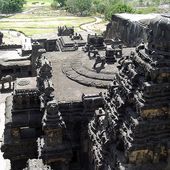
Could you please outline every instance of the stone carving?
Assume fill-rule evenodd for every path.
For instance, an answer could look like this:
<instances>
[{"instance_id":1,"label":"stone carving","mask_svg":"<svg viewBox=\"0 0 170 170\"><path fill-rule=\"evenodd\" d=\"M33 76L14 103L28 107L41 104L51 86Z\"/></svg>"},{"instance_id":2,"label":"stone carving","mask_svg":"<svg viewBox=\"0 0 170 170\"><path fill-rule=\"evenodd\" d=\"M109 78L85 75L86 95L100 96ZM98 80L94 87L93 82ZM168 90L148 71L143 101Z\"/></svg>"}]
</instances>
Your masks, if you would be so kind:
<instances>
[{"instance_id":1,"label":"stone carving","mask_svg":"<svg viewBox=\"0 0 170 170\"><path fill-rule=\"evenodd\" d=\"M158 40L158 38L162 32L162 26L167 30L168 25L169 18L163 17L151 21L149 37L149 41L148 44L142 44L136 49L137 53L131 52L130 56L126 56L119 60L120 68L119 66L119 71L116 75L113 82L110 86L108 91L104 96L105 103L104 108L96 110L96 114L89 124L89 130L91 150L91 162L92 169L100 169L105 170L109 169L124 170L166 170L168 166L169 154L169 138L165 135L170 129L168 125L170 121L169 116L170 111L169 108L169 95L170 86L169 71L170 67L169 60L170 53L166 50L168 43L165 44Z\"/></svg>"},{"instance_id":2,"label":"stone carving","mask_svg":"<svg viewBox=\"0 0 170 170\"><path fill-rule=\"evenodd\" d=\"M22 80L18 82L18 85L21 86L25 86L31 83L30 82L29 80Z\"/></svg>"},{"instance_id":3,"label":"stone carving","mask_svg":"<svg viewBox=\"0 0 170 170\"><path fill-rule=\"evenodd\" d=\"M73 35L71 34L70 36L71 40L83 40L82 36L81 35L81 34L76 33Z\"/></svg>"},{"instance_id":4,"label":"stone carving","mask_svg":"<svg viewBox=\"0 0 170 170\"><path fill-rule=\"evenodd\" d=\"M51 63L45 58L41 60L41 66L39 72L40 77L44 79L46 79L48 77L49 79L52 75L52 70Z\"/></svg>"},{"instance_id":5,"label":"stone carving","mask_svg":"<svg viewBox=\"0 0 170 170\"><path fill-rule=\"evenodd\" d=\"M119 38L123 43L125 45L129 47L135 47L141 43L144 40L145 43L147 40L147 32L146 28L148 21L149 20L151 19L149 15L146 21L142 17L133 15L129 14L114 14L112 17L111 21L107 26L105 34L105 38L108 39ZM135 21L131 18L136 17L137 19L137 21ZM156 17L154 16L154 14L152 18ZM144 23L146 24L143 24Z\"/></svg>"},{"instance_id":6,"label":"stone carving","mask_svg":"<svg viewBox=\"0 0 170 170\"><path fill-rule=\"evenodd\" d=\"M118 40L114 40L114 44L108 44L109 48L105 48L102 36L89 36L88 42L84 49L89 55L82 56L80 51L73 53L75 60L72 60L72 55L63 65L63 73L71 79L76 81L84 85L95 87L108 87L108 84L112 81L108 89L105 93L93 94L83 94L81 99L77 101L57 101L54 95L58 89L54 89L52 78L57 81L56 77L52 77L52 64L42 55L45 50L38 50L38 45L35 44L33 52L37 58L32 58L32 62L35 61L35 70L38 74L38 77L32 77L18 81L11 96L7 97L5 113L5 125L4 136L2 144L2 151L4 151L4 158L8 158L11 162L12 170L23 170L28 160L28 168L51 169L68 170L72 169L101 170L169 170L170 148L169 142L170 140L170 101L170 65L169 38L164 35L167 30L169 31L169 19L166 15L166 19L159 18L151 22L148 40L148 44L143 43L136 48L136 51L130 53L131 49L127 49L126 56L119 58L120 54L116 54L116 49L122 50ZM97 71L99 62L102 69L105 65L106 60L112 60L116 63L108 69L102 70L101 74L93 70L91 64L94 61L89 61L89 57L95 59L94 68ZM67 38L78 40L80 36L76 34ZM78 44L72 41L71 48L78 48ZM126 33L128 28L122 28L122 34ZM127 27L129 25L126 21L122 24ZM157 41L158 36L163 43ZM102 59L105 53L107 59ZM88 59L90 65L85 65ZM51 168L45 165L44 164L51 166ZM113 68L113 72L109 72Z\"/></svg>"},{"instance_id":7,"label":"stone carving","mask_svg":"<svg viewBox=\"0 0 170 170\"><path fill-rule=\"evenodd\" d=\"M87 38L87 42L89 45L93 45L95 48L100 49L105 49L106 47L106 45L104 41L104 37L101 35L96 35L98 34L92 35L89 34Z\"/></svg>"},{"instance_id":8,"label":"stone carving","mask_svg":"<svg viewBox=\"0 0 170 170\"><path fill-rule=\"evenodd\" d=\"M12 76L8 75L6 75L6 76L1 78L1 83L2 85L1 89L2 91L6 90L5 87L5 83L8 83L9 85L8 90L11 90L12 88Z\"/></svg>"},{"instance_id":9,"label":"stone carving","mask_svg":"<svg viewBox=\"0 0 170 170\"><path fill-rule=\"evenodd\" d=\"M167 54L165 53L170 52L170 37L169 35L170 19L168 15L167 16L165 15L164 17L160 16L151 21L151 23L148 27L149 31L148 41L149 43L148 47L153 50L160 53Z\"/></svg>"},{"instance_id":10,"label":"stone carving","mask_svg":"<svg viewBox=\"0 0 170 170\"><path fill-rule=\"evenodd\" d=\"M67 36L74 35L74 27L60 26L58 28L58 36Z\"/></svg>"},{"instance_id":11,"label":"stone carving","mask_svg":"<svg viewBox=\"0 0 170 170\"><path fill-rule=\"evenodd\" d=\"M104 68L105 62L106 64L106 59L104 55L101 55L97 53L95 56L95 62L93 66L93 69L96 69L96 66L100 63L101 63L100 67L101 69Z\"/></svg>"},{"instance_id":12,"label":"stone carving","mask_svg":"<svg viewBox=\"0 0 170 170\"><path fill-rule=\"evenodd\" d=\"M99 51L92 45L90 45L88 51L88 55L90 59L96 58L96 55L100 54L99 53ZM91 55L92 54L94 55Z\"/></svg>"}]
</instances>

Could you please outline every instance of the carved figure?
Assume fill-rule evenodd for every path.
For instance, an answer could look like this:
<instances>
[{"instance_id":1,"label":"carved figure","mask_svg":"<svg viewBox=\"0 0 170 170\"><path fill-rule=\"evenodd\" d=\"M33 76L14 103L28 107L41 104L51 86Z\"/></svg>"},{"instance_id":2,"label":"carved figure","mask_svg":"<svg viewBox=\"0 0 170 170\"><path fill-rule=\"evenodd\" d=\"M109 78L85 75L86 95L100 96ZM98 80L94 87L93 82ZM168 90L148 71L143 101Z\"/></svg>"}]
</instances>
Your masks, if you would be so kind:
<instances>
[{"instance_id":1,"label":"carved figure","mask_svg":"<svg viewBox=\"0 0 170 170\"><path fill-rule=\"evenodd\" d=\"M10 75L6 75L6 76L1 78L2 89L1 87L2 91L5 90L5 83L9 83L9 88L7 89L11 90L11 88L12 76Z\"/></svg>"},{"instance_id":2,"label":"carved figure","mask_svg":"<svg viewBox=\"0 0 170 170\"><path fill-rule=\"evenodd\" d=\"M91 51L90 49L88 55L90 59L95 58L97 57L95 56L99 54L97 49L93 48ZM92 52L93 55L91 55Z\"/></svg>"},{"instance_id":3,"label":"carved figure","mask_svg":"<svg viewBox=\"0 0 170 170\"><path fill-rule=\"evenodd\" d=\"M47 113L51 115L59 114L58 113L58 106L55 100L53 100L47 103Z\"/></svg>"},{"instance_id":4,"label":"carved figure","mask_svg":"<svg viewBox=\"0 0 170 170\"><path fill-rule=\"evenodd\" d=\"M67 36L74 35L74 28L73 27L61 26L62 27L58 27L58 36Z\"/></svg>"},{"instance_id":5,"label":"carved figure","mask_svg":"<svg viewBox=\"0 0 170 170\"><path fill-rule=\"evenodd\" d=\"M94 70L95 69L97 64L101 63L101 66L99 67L104 68L104 66L106 62L105 56L102 55L102 57L100 54L96 54L96 57L95 62L93 66Z\"/></svg>"}]
</instances>

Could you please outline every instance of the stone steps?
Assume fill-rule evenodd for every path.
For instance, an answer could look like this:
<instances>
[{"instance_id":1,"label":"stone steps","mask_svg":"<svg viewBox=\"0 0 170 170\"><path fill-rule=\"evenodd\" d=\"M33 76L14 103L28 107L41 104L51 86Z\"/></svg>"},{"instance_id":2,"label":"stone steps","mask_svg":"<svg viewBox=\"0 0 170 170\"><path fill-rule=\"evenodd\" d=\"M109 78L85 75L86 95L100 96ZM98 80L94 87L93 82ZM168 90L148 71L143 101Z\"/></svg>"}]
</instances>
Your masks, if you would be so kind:
<instances>
[{"instance_id":1,"label":"stone steps","mask_svg":"<svg viewBox=\"0 0 170 170\"><path fill-rule=\"evenodd\" d=\"M106 81L113 81L114 76L114 72L112 75L102 73L98 73L88 70L85 68L83 66L80 60L78 60L71 63L71 65L72 69L78 73L79 74L88 78L99 80Z\"/></svg>"},{"instance_id":2,"label":"stone steps","mask_svg":"<svg viewBox=\"0 0 170 170\"><path fill-rule=\"evenodd\" d=\"M100 88L107 88L108 86L112 81L110 80L105 80L97 79L96 77L92 76L91 77L84 73L84 74L77 70L76 69L76 68L73 69L71 65L72 65L71 62L68 61L68 62L64 64L62 68L62 72L70 79L78 83L88 86Z\"/></svg>"}]
</instances>

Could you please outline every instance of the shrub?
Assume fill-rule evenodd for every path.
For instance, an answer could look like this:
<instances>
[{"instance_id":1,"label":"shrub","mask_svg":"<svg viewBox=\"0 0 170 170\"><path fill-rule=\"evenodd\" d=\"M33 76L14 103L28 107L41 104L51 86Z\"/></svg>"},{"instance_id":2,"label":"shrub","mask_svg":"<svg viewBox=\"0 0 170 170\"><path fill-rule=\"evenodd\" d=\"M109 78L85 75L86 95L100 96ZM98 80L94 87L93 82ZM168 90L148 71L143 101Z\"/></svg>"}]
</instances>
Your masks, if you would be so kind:
<instances>
[{"instance_id":1,"label":"shrub","mask_svg":"<svg viewBox=\"0 0 170 170\"><path fill-rule=\"evenodd\" d=\"M110 20L113 14L118 13L134 13L135 11L131 6L121 3L116 3L118 4L114 4L109 6L108 5L105 11L105 18L108 20Z\"/></svg>"}]
</instances>

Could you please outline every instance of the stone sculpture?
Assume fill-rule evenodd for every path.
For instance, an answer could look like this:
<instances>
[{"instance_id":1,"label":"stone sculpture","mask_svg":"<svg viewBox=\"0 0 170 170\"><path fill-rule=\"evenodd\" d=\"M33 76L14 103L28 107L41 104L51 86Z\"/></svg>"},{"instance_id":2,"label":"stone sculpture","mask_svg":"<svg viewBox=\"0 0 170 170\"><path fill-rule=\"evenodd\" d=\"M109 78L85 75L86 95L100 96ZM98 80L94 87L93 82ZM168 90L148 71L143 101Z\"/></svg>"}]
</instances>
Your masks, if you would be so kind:
<instances>
[{"instance_id":1,"label":"stone sculpture","mask_svg":"<svg viewBox=\"0 0 170 170\"><path fill-rule=\"evenodd\" d=\"M1 78L1 85L2 83L1 91L5 91L6 90L5 87L5 83L8 83L9 85L8 90L11 90L12 88L12 76L8 75L6 75L6 76Z\"/></svg>"},{"instance_id":2,"label":"stone sculpture","mask_svg":"<svg viewBox=\"0 0 170 170\"><path fill-rule=\"evenodd\" d=\"M60 26L58 28L58 36L67 36L74 35L74 27Z\"/></svg>"},{"instance_id":3,"label":"stone sculpture","mask_svg":"<svg viewBox=\"0 0 170 170\"><path fill-rule=\"evenodd\" d=\"M104 55L101 55L97 53L95 56L95 62L93 66L93 69L96 69L97 64L101 63L101 64L100 68L104 68L105 62L106 64L106 59Z\"/></svg>"}]
</instances>

